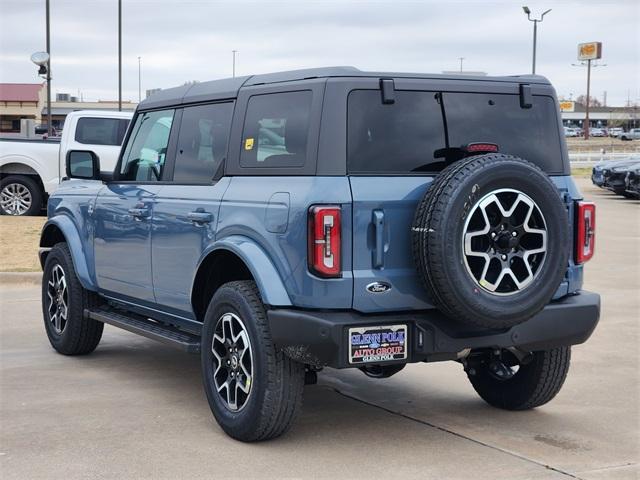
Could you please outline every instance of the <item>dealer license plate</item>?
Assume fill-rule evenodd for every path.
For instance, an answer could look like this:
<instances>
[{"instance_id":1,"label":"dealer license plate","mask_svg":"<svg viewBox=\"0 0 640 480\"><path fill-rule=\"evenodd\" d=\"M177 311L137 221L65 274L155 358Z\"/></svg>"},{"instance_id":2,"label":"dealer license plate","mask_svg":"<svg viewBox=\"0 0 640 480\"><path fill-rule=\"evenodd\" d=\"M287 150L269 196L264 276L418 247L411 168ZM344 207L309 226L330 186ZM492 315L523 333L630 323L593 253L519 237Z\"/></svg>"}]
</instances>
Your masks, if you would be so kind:
<instances>
[{"instance_id":1,"label":"dealer license plate","mask_svg":"<svg viewBox=\"0 0 640 480\"><path fill-rule=\"evenodd\" d=\"M354 364L377 363L390 361L407 360L407 325L392 325L390 326L377 326L350 328L348 332L349 338L349 363Z\"/></svg>"}]
</instances>

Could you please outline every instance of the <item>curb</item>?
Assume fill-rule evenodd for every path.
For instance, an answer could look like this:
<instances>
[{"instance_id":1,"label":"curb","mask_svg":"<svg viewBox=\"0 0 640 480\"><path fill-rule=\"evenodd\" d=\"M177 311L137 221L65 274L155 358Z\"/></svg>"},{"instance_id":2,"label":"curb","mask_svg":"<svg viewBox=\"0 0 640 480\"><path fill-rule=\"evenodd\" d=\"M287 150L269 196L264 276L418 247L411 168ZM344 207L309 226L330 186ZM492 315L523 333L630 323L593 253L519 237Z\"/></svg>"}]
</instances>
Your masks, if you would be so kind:
<instances>
[{"instance_id":1,"label":"curb","mask_svg":"<svg viewBox=\"0 0 640 480\"><path fill-rule=\"evenodd\" d=\"M42 272L0 272L0 285L28 284L35 285L40 285L42 277Z\"/></svg>"}]
</instances>

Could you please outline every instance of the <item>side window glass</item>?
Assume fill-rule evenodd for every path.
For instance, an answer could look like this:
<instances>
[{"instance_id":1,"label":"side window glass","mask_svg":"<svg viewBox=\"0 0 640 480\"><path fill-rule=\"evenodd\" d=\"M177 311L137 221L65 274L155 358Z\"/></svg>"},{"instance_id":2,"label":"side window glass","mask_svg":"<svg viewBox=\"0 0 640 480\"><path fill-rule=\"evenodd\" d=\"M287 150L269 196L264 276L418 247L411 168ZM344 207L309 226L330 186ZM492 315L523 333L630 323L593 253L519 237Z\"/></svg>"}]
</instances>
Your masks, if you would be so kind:
<instances>
[{"instance_id":1,"label":"side window glass","mask_svg":"<svg viewBox=\"0 0 640 480\"><path fill-rule=\"evenodd\" d=\"M311 91L291 92L251 96L248 103L243 132L240 163L241 167L300 167L305 164L306 158L312 95Z\"/></svg>"},{"instance_id":2,"label":"side window glass","mask_svg":"<svg viewBox=\"0 0 640 480\"><path fill-rule=\"evenodd\" d=\"M105 145L117 146L121 144L129 122L127 119L107 118L99 118L83 117L78 120L75 135L75 141L82 144Z\"/></svg>"},{"instance_id":3,"label":"side window glass","mask_svg":"<svg viewBox=\"0 0 640 480\"><path fill-rule=\"evenodd\" d=\"M163 110L144 113L138 116L124 154L120 172L120 179L123 180L144 182L157 181L161 179L166 157L168 143L174 115L174 110Z\"/></svg>"},{"instance_id":4,"label":"side window glass","mask_svg":"<svg viewBox=\"0 0 640 480\"><path fill-rule=\"evenodd\" d=\"M183 112L179 135L176 162L173 178L174 182L181 183L210 183L223 161L226 153L233 107L232 103L217 104L186 107Z\"/></svg>"}]
</instances>

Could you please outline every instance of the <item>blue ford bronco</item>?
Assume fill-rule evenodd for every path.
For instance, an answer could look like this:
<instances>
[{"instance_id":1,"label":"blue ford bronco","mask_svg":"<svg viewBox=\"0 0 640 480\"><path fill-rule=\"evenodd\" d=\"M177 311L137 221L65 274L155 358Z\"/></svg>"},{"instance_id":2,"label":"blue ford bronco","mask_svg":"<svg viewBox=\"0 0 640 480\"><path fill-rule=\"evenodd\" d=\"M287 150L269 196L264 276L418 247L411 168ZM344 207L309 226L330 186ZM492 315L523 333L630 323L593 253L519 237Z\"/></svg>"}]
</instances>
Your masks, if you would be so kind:
<instances>
[{"instance_id":1,"label":"blue ford bronco","mask_svg":"<svg viewBox=\"0 0 640 480\"><path fill-rule=\"evenodd\" d=\"M305 383L314 383L321 368L357 368L372 378L388 378L409 363L452 360L460 363L477 393L493 407L520 411L545 404L558 393L568 372L571 346L588 340L599 319L599 295L582 290L584 264L594 253L595 207L584 199L573 182L554 88L541 76L483 77L364 72L347 66L248 76L193 84L162 91L139 104L127 133L115 172L101 172L99 159L93 151L71 150L66 157L66 179L48 201L48 219L41 234L42 300L45 330L54 349L65 355L90 354L99 344L105 323L200 354L204 387L213 415L227 434L244 441L266 440L285 433L299 412Z\"/></svg>"}]
</instances>

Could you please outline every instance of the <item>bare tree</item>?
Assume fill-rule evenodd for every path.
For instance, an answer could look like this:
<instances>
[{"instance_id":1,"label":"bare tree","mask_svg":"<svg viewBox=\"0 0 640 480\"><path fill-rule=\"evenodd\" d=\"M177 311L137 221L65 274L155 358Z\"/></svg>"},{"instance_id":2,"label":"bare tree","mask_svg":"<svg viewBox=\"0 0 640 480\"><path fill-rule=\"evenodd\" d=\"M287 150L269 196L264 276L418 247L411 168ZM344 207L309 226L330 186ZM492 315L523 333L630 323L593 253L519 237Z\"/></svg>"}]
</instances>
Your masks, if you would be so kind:
<instances>
[{"instance_id":1,"label":"bare tree","mask_svg":"<svg viewBox=\"0 0 640 480\"><path fill-rule=\"evenodd\" d=\"M592 96L589 97L590 102L590 106L595 107L601 107L603 103L596 98ZM583 105L586 105L586 95L581 95L577 97L575 101Z\"/></svg>"}]
</instances>

